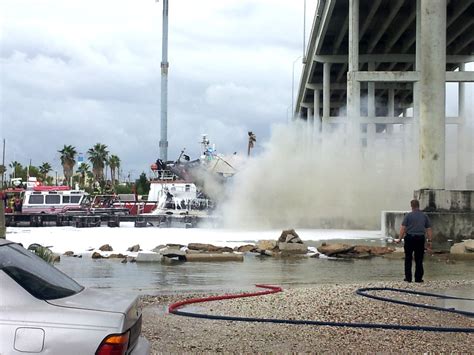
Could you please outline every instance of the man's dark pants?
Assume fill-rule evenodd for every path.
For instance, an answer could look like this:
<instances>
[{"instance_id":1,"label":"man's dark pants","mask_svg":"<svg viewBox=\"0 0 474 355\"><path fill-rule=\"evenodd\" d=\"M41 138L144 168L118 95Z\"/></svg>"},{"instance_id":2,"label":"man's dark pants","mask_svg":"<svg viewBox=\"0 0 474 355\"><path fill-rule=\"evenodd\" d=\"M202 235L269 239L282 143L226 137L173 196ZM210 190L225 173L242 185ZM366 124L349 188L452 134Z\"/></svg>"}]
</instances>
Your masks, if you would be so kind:
<instances>
[{"instance_id":1,"label":"man's dark pants","mask_svg":"<svg viewBox=\"0 0 474 355\"><path fill-rule=\"evenodd\" d=\"M414 253L415 265L415 281L418 282L422 281L424 272L423 267L423 260L425 244L425 236L421 235L411 235L407 234L405 237L404 249L405 253L405 280L411 282L412 280L412 263L413 255Z\"/></svg>"}]
</instances>

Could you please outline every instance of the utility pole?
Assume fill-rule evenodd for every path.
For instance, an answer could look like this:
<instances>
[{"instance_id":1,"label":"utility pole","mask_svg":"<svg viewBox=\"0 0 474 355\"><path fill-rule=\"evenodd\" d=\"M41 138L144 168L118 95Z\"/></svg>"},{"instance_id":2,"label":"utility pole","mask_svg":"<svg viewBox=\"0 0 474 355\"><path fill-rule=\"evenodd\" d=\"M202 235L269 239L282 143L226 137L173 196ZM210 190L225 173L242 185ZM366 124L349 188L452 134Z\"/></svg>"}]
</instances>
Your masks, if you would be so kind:
<instances>
[{"instance_id":1,"label":"utility pole","mask_svg":"<svg viewBox=\"0 0 474 355\"><path fill-rule=\"evenodd\" d=\"M4 186L4 177L6 169L5 164L5 149L6 141L7 140L3 139L3 148L2 159L1 176L1 186L2 190Z\"/></svg>"},{"instance_id":2,"label":"utility pole","mask_svg":"<svg viewBox=\"0 0 474 355\"><path fill-rule=\"evenodd\" d=\"M32 159L30 159L29 162L29 164L27 168L27 183L29 182L30 174L29 176L30 172L30 168L32 164Z\"/></svg>"},{"instance_id":3,"label":"utility pole","mask_svg":"<svg viewBox=\"0 0 474 355\"><path fill-rule=\"evenodd\" d=\"M163 0L162 42L162 51L161 74L161 138L159 143L160 151L160 158L163 162L167 162L168 147L167 134L167 117L168 71L169 68L168 57L168 0Z\"/></svg>"},{"instance_id":4,"label":"utility pole","mask_svg":"<svg viewBox=\"0 0 474 355\"><path fill-rule=\"evenodd\" d=\"M6 234L5 217L4 200L3 191L0 191L1 200L0 201L0 239L4 239L6 238Z\"/></svg>"},{"instance_id":5,"label":"utility pole","mask_svg":"<svg viewBox=\"0 0 474 355\"><path fill-rule=\"evenodd\" d=\"M3 139L3 151L2 158L1 175L1 179L0 198L1 196L0 203L0 239L5 239L6 235L5 217L4 202L3 190L4 186L5 163L5 139Z\"/></svg>"},{"instance_id":6,"label":"utility pole","mask_svg":"<svg viewBox=\"0 0 474 355\"><path fill-rule=\"evenodd\" d=\"M303 64L306 64L306 25L306 0L304 0L303 20L303 57Z\"/></svg>"}]
</instances>

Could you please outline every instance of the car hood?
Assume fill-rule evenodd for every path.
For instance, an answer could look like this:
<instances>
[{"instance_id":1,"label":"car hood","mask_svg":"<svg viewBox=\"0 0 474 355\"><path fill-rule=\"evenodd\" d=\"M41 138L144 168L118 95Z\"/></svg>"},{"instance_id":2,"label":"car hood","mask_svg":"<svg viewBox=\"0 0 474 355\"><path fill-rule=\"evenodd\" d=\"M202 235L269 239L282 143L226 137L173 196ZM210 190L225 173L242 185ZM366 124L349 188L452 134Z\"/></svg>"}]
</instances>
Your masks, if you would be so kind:
<instances>
[{"instance_id":1,"label":"car hood","mask_svg":"<svg viewBox=\"0 0 474 355\"><path fill-rule=\"evenodd\" d=\"M138 319L140 313L137 304L137 297L125 294L109 292L101 290L87 288L82 291L72 296L59 299L48 300L47 302L53 305L63 307L89 310L96 311L121 313L127 316L127 318Z\"/></svg>"}]
</instances>

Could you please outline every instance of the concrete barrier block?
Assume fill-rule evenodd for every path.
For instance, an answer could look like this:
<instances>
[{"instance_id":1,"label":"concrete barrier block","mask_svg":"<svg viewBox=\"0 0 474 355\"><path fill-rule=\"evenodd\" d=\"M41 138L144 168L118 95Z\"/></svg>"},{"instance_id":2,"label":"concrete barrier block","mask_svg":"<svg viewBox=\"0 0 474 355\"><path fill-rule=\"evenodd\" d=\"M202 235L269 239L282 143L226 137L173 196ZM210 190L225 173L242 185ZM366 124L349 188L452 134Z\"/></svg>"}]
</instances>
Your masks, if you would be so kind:
<instances>
[{"instance_id":1,"label":"concrete barrier block","mask_svg":"<svg viewBox=\"0 0 474 355\"><path fill-rule=\"evenodd\" d=\"M202 253L198 254L186 254L186 261L191 262L218 262L233 261L237 261L242 262L244 259L243 255L236 254L230 253L226 254L226 253Z\"/></svg>"},{"instance_id":2,"label":"concrete barrier block","mask_svg":"<svg viewBox=\"0 0 474 355\"><path fill-rule=\"evenodd\" d=\"M161 255L169 258L178 257L184 257L186 254L186 252L187 251L176 248L168 247L166 247L162 249L161 248L160 253Z\"/></svg>"},{"instance_id":3,"label":"concrete barrier block","mask_svg":"<svg viewBox=\"0 0 474 355\"><path fill-rule=\"evenodd\" d=\"M136 262L160 262L162 258L162 257L160 254L152 252L145 252L139 251L136 257Z\"/></svg>"},{"instance_id":4,"label":"concrete barrier block","mask_svg":"<svg viewBox=\"0 0 474 355\"><path fill-rule=\"evenodd\" d=\"M288 253L300 254L304 254L307 253L308 249L306 245L305 244L295 243L279 242L278 245L280 251Z\"/></svg>"}]
</instances>

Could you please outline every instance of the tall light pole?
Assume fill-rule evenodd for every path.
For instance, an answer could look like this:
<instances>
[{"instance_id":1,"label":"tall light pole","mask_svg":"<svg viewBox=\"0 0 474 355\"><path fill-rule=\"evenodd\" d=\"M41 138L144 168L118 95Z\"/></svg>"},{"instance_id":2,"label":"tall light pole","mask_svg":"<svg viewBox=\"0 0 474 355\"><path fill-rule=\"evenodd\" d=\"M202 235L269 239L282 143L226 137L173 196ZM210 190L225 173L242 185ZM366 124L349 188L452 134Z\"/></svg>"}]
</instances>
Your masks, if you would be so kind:
<instances>
[{"instance_id":1,"label":"tall light pole","mask_svg":"<svg viewBox=\"0 0 474 355\"><path fill-rule=\"evenodd\" d=\"M291 104L292 116L292 121L295 117L294 108L294 75L295 65L298 60L302 58L302 56L298 56L293 62L292 69L292 100Z\"/></svg>"},{"instance_id":2,"label":"tall light pole","mask_svg":"<svg viewBox=\"0 0 474 355\"><path fill-rule=\"evenodd\" d=\"M306 34L305 28L306 30L306 0L304 0L303 19L303 63L306 63L306 36L305 32Z\"/></svg>"},{"instance_id":3,"label":"tall light pole","mask_svg":"<svg viewBox=\"0 0 474 355\"><path fill-rule=\"evenodd\" d=\"M4 207L5 209L4 201L3 196L4 198L2 191L4 187L3 185L4 181L5 165L5 139L3 139L3 150L2 165L1 174L2 172L0 191L0 198L1 196L0 203L0 238L4 239L6 235L5 218L5 214Z\"/></svg>"},{"instance_id":4,"label":"tall light pole","mask_svg":"<svg viewBox=\"0 0 474 355\"><path fill-rule=\"evenodd\" d=\"M167 160L168 147L167 134L167 117L168 71L169 66L168 59L168 0L163 0L162 42L162 51L161 74L161 138L159 143L160 151L160 159L166 162Z\"/></svg>"},{"instance_id":5,"label":"tall light pole","mask_svg":"<svg viewBox=\"0 0 474 355\"><path fill-rule=\"evenodd\" d=\"M293 121L295 117L294 106L294 73L295 65L298 60L302 58L302 64L306 64L306 10L306 0L304 0L303 9L303 54L295 59L293 63L292 70L292 100L291 104L292 114L292 119Z\"/></svg>"},{"instance_id":6,"label":"tall light pole","mask_svg":"<svg viewBox=\"0 0 474 355\"><path fill-rule=\"evenodd\" d=\"M2 169L1 174L2 172L1 179L1 184L0 188L3 189L4 183L4 176L6 171L5 162L5 149L6 141L4 137L3 142L2 160Z\"/></svg>"}]
</instances>

